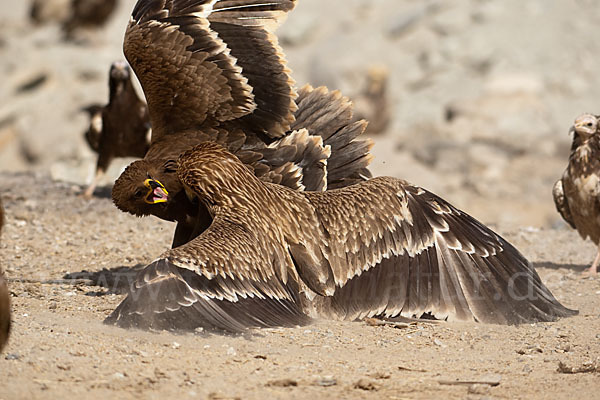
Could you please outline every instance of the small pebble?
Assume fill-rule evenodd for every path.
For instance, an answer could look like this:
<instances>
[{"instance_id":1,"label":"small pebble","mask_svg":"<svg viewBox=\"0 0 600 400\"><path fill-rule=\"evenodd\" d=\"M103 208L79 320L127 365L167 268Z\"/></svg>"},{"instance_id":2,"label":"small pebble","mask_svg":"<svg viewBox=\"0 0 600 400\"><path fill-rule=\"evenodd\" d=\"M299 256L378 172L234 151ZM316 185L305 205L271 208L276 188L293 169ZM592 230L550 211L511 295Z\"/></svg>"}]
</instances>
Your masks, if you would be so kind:
<instances>
[{"instance_id":1,"label":"small pebble","mask_svg":"<svg viewBox=\"0 0 600 400\"><path fill-rule=\"evenodd\" d=\"M317 378L314 383L315 385L325 387L333 386L337 385L337 381L334 377L330 376L326 376L318 378Z\"/></svg>"},{"instance_id":2,"label":"small pebble","mask_svg":"<svg viewBox=\"0 0 600 400\"><path fill-rule=\"evenodd\" d=\"M485 395L489 393L490 391L490 387L489 385L481 384L473 384L468 387L468 388L467 392L470 394Z\"/></svg>"},{"instance_id":3,"label":"small pebble","mask_svg":"<svg viewBox=\"0 0 600 400\"><path fill-rule=\"evenodd\" d=\"M370 380L366 379L363 378L354 384L354 388L357 389L368 391L376 391L380 389L381 385L377 383Z\"/></svg>"},{"instance_id":4,"label":"small pebble","mask_svg":"<svg viewBox=\"0 0 600 400\"><path fill-rule=\"evenodd\" d=\"M294 387L298 386L298 382L296 380L288 378L283 378L285 379L280 379L267 382L266 386L283 387Z\"/></svg>"}]
</instances>

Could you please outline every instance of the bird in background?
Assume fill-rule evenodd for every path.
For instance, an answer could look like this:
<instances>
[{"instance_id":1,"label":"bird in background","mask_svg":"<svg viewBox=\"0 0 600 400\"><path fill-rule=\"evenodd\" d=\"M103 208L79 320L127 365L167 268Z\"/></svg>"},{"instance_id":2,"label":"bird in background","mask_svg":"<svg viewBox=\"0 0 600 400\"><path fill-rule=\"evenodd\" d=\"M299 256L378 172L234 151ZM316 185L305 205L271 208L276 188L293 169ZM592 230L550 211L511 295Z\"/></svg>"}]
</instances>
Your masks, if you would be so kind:
<instances>
[{"instance_id":1,"label":"bird in background","mask_svg":"<svg viewBox=\"0 0 600 400\"><path fill-rule=\"evenodd\" d=\"M186 243L209 226L210 219L204 204L190 202L176 173L176 161L179 155L201 142L217 142L235 154L263 180L288 186L300 190L323 190L353 184L371 176L367 168L371 160L371 141L356 139L365 131L366 121L353 121L352 104L337 91L331 92L324 88L303 87L297 92L274 31L295 4L295 0L276 0L266 3L254 0L218 1L183 1L139 0L135 7L124 38L124 53L141 84L148 104L152 130L150 146L143 159L133 162L116 181L112 192L114 202L119 209L140 216L152 215L177 223L172 247Z\"/></svg>"},{"instance_id":2,"label":"bird in background","mask_svg":"<svg viewBox=\"0 0 600 400\"><path fill-rule=\"evenodd\" d=\"M50 23L55 23L60 24L65 35L65 39L73 39L79 30L86 29L97 29L106 24L118 6L118 0L33 0L30 5L29 12L30 19L34 24L39 25Z\"/></svg>"},{"instance_id":3,"label":"bird in background","mask_svg":"<svg viewBox=\"0 0 600 400\"><path fill-rule=\"evenodd\" d=\"M599 247L598 252L590 267L584 273L596 275L600 261L600 148L599 116L591 114L581 114L575 121L571 131L573 138L568 164L562 176L555 184L553 188L553 197L557 210L565 221L580 234L584 240L588 238Z\"/></svg>"},{"instance_id":4,"label":"bird in background","mask_svg":"<svg viewBox=\"0 0 600 400\"><path fill-rule=\"evenodd\" d=\"M369 122L366 134L371 134L375 135L385 133L389 127L391 120L391 112L390 101L388 92L389 78L389 71L386 67L374 65L368 68L365 78L365 82L363 90L352 98L357 119L363 119Z\"/></svg>"},{"instance_id":5,"label":"bird in background","mask_svg":"<svg viewBox=\"0 0 600 400\"><path fill-rule=\"evenodd\" d=\"M133 85L130 68L124 60L112 63L109 73L109 102L105 105L94 104L83 109L90 115L90 124L85 134L85 138L91 149L98 154L95 175L91 183L84 192L84 197L91 198L99 181L105 173L113 159L119 157L133 157L142 158L146 153L150 144L151 127L146 103L139 98Z\"/></svg>"},{"instance_id":6,"label":"bird in background","mask_svg":"<svg viewBox=\"0 0 600 400\"><path fill-rule=\"evenodd\" d=\"M70 17L70 4L71 0L32 0L30 4L29 15L31 22L36 25L41 25L49 23L63 23Z\"/></svg>"},{"instance_id":7,"label":"bird in background","mask_svg":"<svg viewBox=\"0 0 600 400\"><path fill-rule=\"evenodd\" d=\"M164 253L139 273L131 288L131 292L107 319L107 323L127 327L158 329L189 329L204 328L238 332L249 328L306 324L314 317L353 320L374 316L418 316L428 313L439 319L475 321L502 324L513 324L549 321L576 314L559 303L540 279L532 265L511 245L484 225L432 193L399 179L380 177L346 187L319 192L297 191L284 186L261 181L234 155L216 143L203 143L179 157L175 169L188 197L205 205L212 220L209 227L193 240Z\"/></svg>"},{"instance_id":8,"label":"bird in background","mask_svg":"<svg viewBox=\"0 0 600 400\"><path fill-rule=\"evenodd\" d=\"M71 10L70 14L62 26L64 32L67 38L72 38L76 31L83 29L98 28L105 25L116 9L118 4L118 0L71 0L70 6Z\"/></svg>"}]
</instances>

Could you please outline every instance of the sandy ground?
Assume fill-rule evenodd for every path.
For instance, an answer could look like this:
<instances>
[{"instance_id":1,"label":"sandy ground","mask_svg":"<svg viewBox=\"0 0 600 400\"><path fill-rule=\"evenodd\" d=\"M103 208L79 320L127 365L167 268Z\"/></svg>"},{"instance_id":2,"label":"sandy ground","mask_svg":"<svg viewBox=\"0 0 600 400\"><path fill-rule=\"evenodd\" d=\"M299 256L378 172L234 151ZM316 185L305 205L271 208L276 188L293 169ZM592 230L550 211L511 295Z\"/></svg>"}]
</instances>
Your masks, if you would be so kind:
<instances>
[{"instance_id":1,"label":"sandy ground","mask_svg":"<svg viewBox=\"0 0 600 400\"><path fill-rule=\"evenodd\" d=\"M581 310L578 316L554 322L511 327L466 323L421 323L407 327L371 326L364 322L317 321L311 325L297 328L260 330L241 336L210 335L202 332L184 334L139 332L104 326L102 321L123 297L101 287L88 285L85 281L64 281L66 273L85 278L81 271L97 271L146 264L167 248L174 227L151 217L141 220L118 212L107 197L86 201L75 195L81 187L52 182L46 174L0 174L8 219L0 249L9 278L14 310L14 332L7 348L0 360L0 399L152 398L251 399L274 398L290 399L307 398L573 398L597 398L600 387L598 371L569 374L557 372L561 361L569 368L591 368L587 364L600 362L600 278L583 278L581 272L594 256L594 247L583 243L569 230L522 229L503 233L534 262L547 285L564 305ZM446 381L497 383L448 385Z\"/></svg>"},{"instance_id":2,"label":"sandy ground","mask_svg":"<svg viewBox=\"0 0 600 400\"><path fill-rule=\"evenodd\" d=\"M338 398L600 398L600 278L580 276L595 256L595 248L566 227L554 209L549 192L566 165L569 145L568 128L580 112L599 112L600 77L597 66L600 43L595 34L600 18L600 0L447 0L302 0L278 33L297 83L326 84L359 101L369 67L384 66L389 69L388 104L392 121L384 134L375 136L373 174L401 177L426 187L495 228L531 259L554 294L567 306L581 310L579 316L551 323L511 327L463 323L419 324L402 328L324 321L294 329L263 330L239 337L126 331L101 324L122 298L121 292L89 284L90 273L107 269L122 272L155 259L171 242L173 225L150 218L140 220L119 212L108 200L111 182L129 160L115 162L96 198L88 202L77 196L92 174L95 157L81 138L88 121L79 108L93 102L106 102L108 64L122 58L121 41L134 0L123 0L107 25L77 42L64 42L56 21L35 28L27 19L28 1L0 0L0 149L0 193L7 210L7 225L0 240L0 264L7 270L14 309L14 333L6 350L0 357L0 399L143 398L257 399ZM128 274L117 274L125 283ZM64 280L70 274L80 280Z\"/></svg>"}]
</instances>

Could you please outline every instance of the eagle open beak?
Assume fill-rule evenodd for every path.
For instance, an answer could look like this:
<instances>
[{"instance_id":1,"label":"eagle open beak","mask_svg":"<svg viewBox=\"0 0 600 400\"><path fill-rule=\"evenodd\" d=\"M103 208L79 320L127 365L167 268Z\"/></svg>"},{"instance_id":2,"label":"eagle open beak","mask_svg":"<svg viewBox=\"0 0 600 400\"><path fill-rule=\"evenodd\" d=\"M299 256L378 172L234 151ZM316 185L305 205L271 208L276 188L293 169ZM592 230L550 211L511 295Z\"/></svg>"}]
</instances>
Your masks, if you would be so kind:
<instances>
[{"instance_id":1,"label":"eagle open beak","mask_svg":"<svg viewBox=\"0 0 600 400\"><path fill-rule=\"evenodd\" d=\"M148 179L144 181L144 184L149 190L145 198L145 202L149 204L154 204L166 202L168 201L168 192L162 183L157 180L153 179Z\"/></svg>"}]
</instances>

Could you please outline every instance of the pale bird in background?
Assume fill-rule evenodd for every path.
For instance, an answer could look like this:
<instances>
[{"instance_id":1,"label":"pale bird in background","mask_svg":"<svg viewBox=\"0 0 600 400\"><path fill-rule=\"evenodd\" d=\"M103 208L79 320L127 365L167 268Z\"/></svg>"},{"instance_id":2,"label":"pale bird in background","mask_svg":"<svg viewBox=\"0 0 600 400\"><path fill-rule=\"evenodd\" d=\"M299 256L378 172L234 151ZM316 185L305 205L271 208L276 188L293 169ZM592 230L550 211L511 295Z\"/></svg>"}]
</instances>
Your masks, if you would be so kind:
<instances>
[{"instance_id":1,"label":"pale bird in background","mask_svg":"<svg viewBox=\"0 0 600 400\"><path fill-rule=\"evenodd\" d=\"M553 188L553 196L556 207L563 218L572 228L576 229L583 239L589 238L599 247L598 252L590 268L585 271L589 274L596 274L600 260L600 144L599 117L592 114L583 114L576 119L574 124L570 131L574 135L568 165L563 174L562 178L557 181Z\"/></svg>"},{"instance_id":2,"label":"pale bird in background","mask_svg":"<svg viewBox=\"0 0 600 400\"><path fill-rule=\"evenodd\" d=\"M366 134L380 134L385 132L389 126L391 120L390 111L390 106L388 94L389 76L389 70L383 66L372 66L367 70L365 86L362 91L352 99L354 106L356 118L368 121Z\"/></svg>"}]
</instances>

